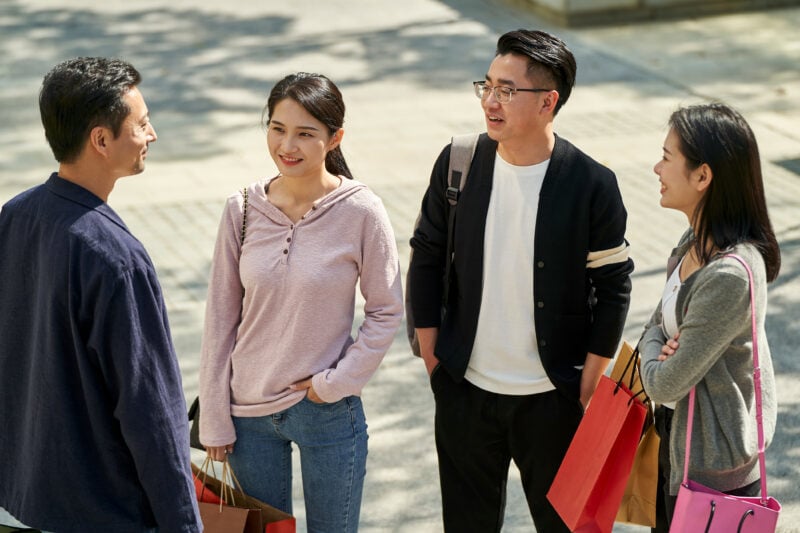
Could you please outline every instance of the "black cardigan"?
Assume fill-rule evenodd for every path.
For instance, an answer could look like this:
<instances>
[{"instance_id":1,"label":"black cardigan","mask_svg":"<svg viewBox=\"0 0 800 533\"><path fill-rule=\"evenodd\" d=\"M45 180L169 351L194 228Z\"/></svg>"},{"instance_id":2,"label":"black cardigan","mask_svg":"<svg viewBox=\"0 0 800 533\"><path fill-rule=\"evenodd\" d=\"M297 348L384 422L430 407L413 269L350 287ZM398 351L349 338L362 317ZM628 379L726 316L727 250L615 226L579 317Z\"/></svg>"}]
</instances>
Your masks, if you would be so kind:
<instances>
[{"instance_id":1,"label":"black cardigan","mask_svg":"<svg viewBox=\"0 0 800 533\"><path fill-rule=\"evenodd\" d=\"M570 397L578 398L580 393L580 369L574 368L584 364L587 352L613 358L621 336L630 300L632 260L590 269L586 266L588 253L615 248L625 242L626 214L614 173L595 161L562 138L557 137L541 190L534 239L534 255L535 331L542 363L552 383ZM445 147L434 165L429 186L423 198L419 225L410 242L414 251L409 269L408 287L416 328L439 327L435 352L443 367L458 381L463 378L472 351L481 303L485 222L491 193L497 144L484 133L480 137L467 182L458 203L454 239L454 257L450 291L444 319L440 312L447 238L447 202L444 195L451 146Z\"/></svg>"}]
</instances>

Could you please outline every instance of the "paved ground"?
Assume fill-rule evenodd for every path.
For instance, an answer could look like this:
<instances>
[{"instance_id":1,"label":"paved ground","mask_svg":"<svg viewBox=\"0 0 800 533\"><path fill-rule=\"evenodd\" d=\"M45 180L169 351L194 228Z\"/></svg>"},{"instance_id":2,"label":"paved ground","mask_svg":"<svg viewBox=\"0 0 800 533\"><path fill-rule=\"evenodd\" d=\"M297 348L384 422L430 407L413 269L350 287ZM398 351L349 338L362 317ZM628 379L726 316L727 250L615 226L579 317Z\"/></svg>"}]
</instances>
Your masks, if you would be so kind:
<instances>
[{"instance_id":1,"label":"paved ground","mask_svg":"<svg viewBox=\"0 0 800 533\"><path fill-rule=\"evenodd\" d=\"M780 405L778 432L767 457L771 492L785 504L780 531L800 531L800 361L797 357L800 262L800 131L797 126L800 116L800 8L682 21L575 30L558 29L514 6L497 0L405 0L401 2L350 0L271 2L188 0L95 1L3 0L0 4L0 204L20 190L42 181L55 167L39 126L36 96L43 74L57 61L77 55L114 55L131 60L146 77L142 87L160 138L151 149L146 173L120 182L109 201L150 250L164 285L188 399L196 395L199 344L208 267L224 196L248 182L274 172L258 122L268 90L284 74L299 70L324 72L341 85L348 107L344 150L353 171L382 197L391 216L405 265L411 228L434 158L452 134L482 129L482 117L469 82L483 77L499 33L520 27L542 28L560 34L575 52L579 67L577 88L556 122L556 130L617 172L629 214L629 236L637 266L626 338L633 341L659 295L665 257L687 223L682 216L659 209L657 181L651 168L660 156L667 115L679 105L721 98L743 111L760 141L771 215L783 250L783 273L771 287L768 325L778 378ZM372 436L361 531L440 531L438 486L432 435L432 402L421 363L411 357L401 331L383 365L363 393ZM505 531L533 530L513 471ZM300 488L296 491L299 531L304 531ZM620 525L614 531L645 531Z\"/></svg>"}]
</instances>

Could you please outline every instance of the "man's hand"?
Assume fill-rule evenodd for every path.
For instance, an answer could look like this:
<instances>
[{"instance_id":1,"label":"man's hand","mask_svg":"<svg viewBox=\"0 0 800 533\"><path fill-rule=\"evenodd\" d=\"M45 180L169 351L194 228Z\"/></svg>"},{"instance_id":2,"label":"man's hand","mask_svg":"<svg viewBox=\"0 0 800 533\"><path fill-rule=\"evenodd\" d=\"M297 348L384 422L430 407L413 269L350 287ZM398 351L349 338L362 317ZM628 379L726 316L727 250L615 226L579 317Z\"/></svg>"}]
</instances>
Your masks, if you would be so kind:
<instances>
[{"instance_id":1,"label":"man's hand","mask_svg":"<svg viewBox=\"0 0 800 533\"><path fill-rule=\"evenodd\" d=\"M431 376L434 370L439 363L439 361L432 353L427 356L423 355L422 357L425 365L426 371L429 377Z\"/></svg>"},{"instance_id":2,"label":"man's hand","mask_svg":"<svg viewBox=\"0 0 800 533\"><path fill-rule=\"evenodd\" d=\"M604 373L610 361L610 359L588 352L582 372L580 390L580 401L585 411L598 385L600 378Z\"/></svg>"},{"instance_id":3,"label":"man's hand","mask_svg":"<svg viewBox=\"0 0 800 533\"><path fill-rule=\"evenodd\" d=\"M424 362L428 376L430 377L434 369L440 363L434 352L436 343L438 336L438 328L417 328L416 331L419 342L420 350L420 354Z\"/></svg>"}]
</instances>

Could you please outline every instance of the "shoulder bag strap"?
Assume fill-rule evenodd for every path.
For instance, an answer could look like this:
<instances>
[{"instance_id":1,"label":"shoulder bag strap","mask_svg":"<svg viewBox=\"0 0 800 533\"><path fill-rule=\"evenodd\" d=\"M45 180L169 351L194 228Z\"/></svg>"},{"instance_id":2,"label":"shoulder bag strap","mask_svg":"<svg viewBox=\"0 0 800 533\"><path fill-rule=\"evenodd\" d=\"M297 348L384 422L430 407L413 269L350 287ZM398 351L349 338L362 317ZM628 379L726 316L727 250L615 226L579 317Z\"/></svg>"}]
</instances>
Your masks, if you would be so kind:
<instances>
[{"instance_id":1,"label":"shoulder bag strap","mask_svg":"<svg viewBox=\"0 0 800 533\"><path fill-rule=\"evenodd\" d=\"M242 224L240 232L240 254L244 243L246 231L247 218L248 198L248 192L247 187L242 189L243 201L242 220Z\"/></svg>"},{"instance_id":2,"label":"shoulder bag strap","mask_svg":"<svg viewBox=\"0 0 800 533\"><path fill-rule=\"evenodd\" d=\"M447 303L449 288L450 274L454 253L454 231L456 208L461 192L464 188L468 177L469 170L474 154L479 136L479 134L465 134L452 137L448 174L448 186L444 194L449 204L448 213L447 244L443 296L443 303Z\"/></svg>"},{"instance_id":3,"label":"shoulder bag strap","mask_svg":"<svg viewBox=\"0 0 800 533\"><path fill-rule=\"evenodd\" d=\"M765 445L763 426L761 374L759 362L758 341L756 322L756 315L754 299L754 284L752 270L743 258L735 254L727 254L723 257L730 257L741 263L748 273L750 300L754 374L754 387L756 410L756 414L761 493L761 503L765 506L768 497L766 480ZM690 455L691 437L693 425L693 417L695 402L695 387L691 388L689 395L689 404L687 420L687 428L684 463L683 485L687 484Z\"/></svg>"},{"instance_id":4,"label":"shoulder bag strap","mask_svg":"<svg viewBox=\"0 0 800 533\"><path fill-rule=\"evenodd\" d=\"M460 192L464 189L468 176L469 167L473 158L479 136L479 134L465 134L452 137L450 157L448 172L448 186L446 190L446 197L451 207L456 205L460 196Z\"/></svg>"}]
</instances>

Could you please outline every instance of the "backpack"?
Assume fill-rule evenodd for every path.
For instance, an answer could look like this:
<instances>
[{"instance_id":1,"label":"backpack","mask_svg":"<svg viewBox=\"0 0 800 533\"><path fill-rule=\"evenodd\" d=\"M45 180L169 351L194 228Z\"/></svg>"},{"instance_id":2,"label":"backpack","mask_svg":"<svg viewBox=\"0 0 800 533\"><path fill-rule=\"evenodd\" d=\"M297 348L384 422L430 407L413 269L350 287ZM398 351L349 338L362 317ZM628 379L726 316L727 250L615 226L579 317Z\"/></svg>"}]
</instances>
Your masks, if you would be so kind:
<instances>
[{"instance_id":1,"label":"backpack","mask_svg":"<svg viewBox=\"0 0 800 533\"><path fill-rule=\"evenodd\" d=\"M442 299L442 315L444 315L448 294L450 273L454 251L453 246L454 227L456 208L460 194L466 184L469 168L475 152L479 134L464 134L452 137L451 149L448 170L448 186L445 193L449 205L448 211L447 247L443 294ZM416 356L420 357L420 350L410 303L409 277L407 270L406 281L405 303L406 317L406 330L412 353ZM419 223L421 214L417 217L414 227L415 233ZM413 248L410 253L409 268L413 252Z\"/></svg>"}]
</instances>

